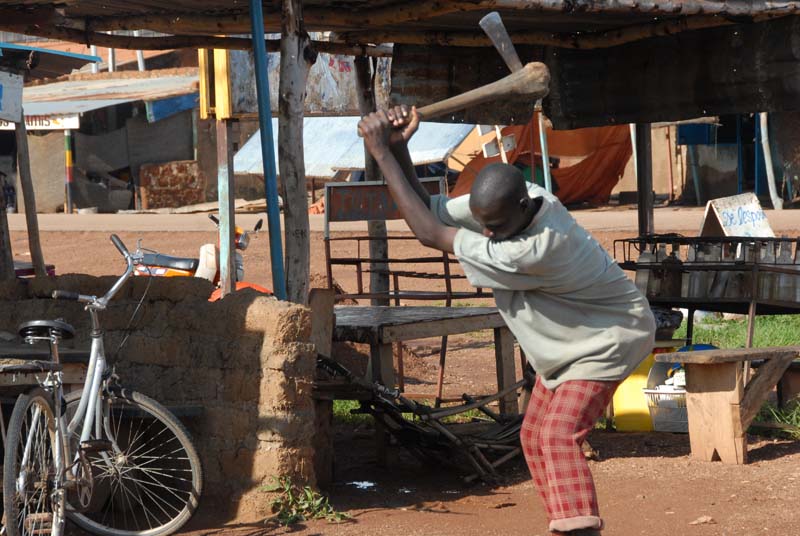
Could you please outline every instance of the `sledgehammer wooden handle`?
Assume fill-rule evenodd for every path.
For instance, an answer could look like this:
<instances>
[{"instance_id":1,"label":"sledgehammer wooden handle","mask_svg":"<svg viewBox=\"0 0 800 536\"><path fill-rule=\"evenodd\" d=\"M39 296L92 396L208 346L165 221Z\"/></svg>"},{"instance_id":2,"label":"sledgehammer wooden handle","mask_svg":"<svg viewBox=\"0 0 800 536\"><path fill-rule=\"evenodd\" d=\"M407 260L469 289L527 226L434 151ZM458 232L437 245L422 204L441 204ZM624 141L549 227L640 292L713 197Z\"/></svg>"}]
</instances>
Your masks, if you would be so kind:
<instances>
[{"instance_id":1,"label":"sledgehammer wooden handle","mask_svg":"<svg viewBox=\"0 0 800 536\"><path fill-rule=\"evenodd\" d=\"M544 97L548 94L550 78L549 70L545 64L538 62L530 62L517 71L497 81L462 94L416 109L423 120L434 118L490 101L494 101L513 96L527 96L532 102Z\"/></svg>"}]
</instances>

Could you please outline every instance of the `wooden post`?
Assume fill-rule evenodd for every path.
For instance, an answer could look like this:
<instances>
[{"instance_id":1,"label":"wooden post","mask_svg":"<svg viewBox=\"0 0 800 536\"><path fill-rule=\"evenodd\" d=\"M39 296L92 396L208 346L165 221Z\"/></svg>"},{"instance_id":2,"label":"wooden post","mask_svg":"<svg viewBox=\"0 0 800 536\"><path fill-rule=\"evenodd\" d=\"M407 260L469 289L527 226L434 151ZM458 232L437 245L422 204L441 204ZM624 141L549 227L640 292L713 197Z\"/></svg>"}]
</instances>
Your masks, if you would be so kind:
<instances>
[{"instance_id":1,"label":"wooden post","mask_svg":"<svg viewBox=\"0 0 800 536\"><path fill-rule=\"evenodd\" d=\"M639 236L654 233L653 195L652 178L652 160L651 129L649 123L636 124L636 144L634 148L636 154L638 211Z\"/></svg>"},{"instance_id":2,"label":"wooden post","mask_svg":"<svg viewBox=\"0 0 800 536\"><path fill-rule=\"evenodd\" d=\"M220 246L219 261L220 279L219 283L222 297L232 292L235 288L235 279L236 275L234 258L235 222L233 158L233 153L231 149L232 139L232 122L227 119L216 119L216 147L218 167L219 232L219 242Z\"/></svg>"},{"instance_id":3,"label":"wooden post","mask_svg":"<svg viewBox=\"0 0 800 536\"><path fill-rule=\"evenodd\" d=\"M17 148L18 172L24 200L25 214L29 245L34 271L36 277L46 277L46 273L40 241L34 191L30 167L29 153L27 139L27 134L23 110L22 120L15 125L15 133Z\"/></svg>"},{"instance_id":4,"label":"wooden post","mask_svg":"<svg viewBox=\"0 0 800 536\"><path fill-rule=\"evenodd\" d=\"M9 281L15 278L15 272L13 264L13 258L6 206L6 201L4 189L0 183L0 281Z\"/></svg>"},{"instance_id":5,"label":"wooden post","mask_svg":"<svg viewBox=\"0 0 800 536\"><path fill-rule=\"evenodd\" d=\"M365 56L356 56L354 60L360 111L362 116L370 113L376 110L375 94L370 66L370 59ZM386 263L380 262L372 262L370 266L370 294L384 294L387 298L373 298L370 304L389 306L389 277L387 271L388 267ZM387 231L385 221L368 221L368 234L370 238L370 259L388 259L388 251ZM365 147L365 178L368 182L381 180L381 173L376 163Z\"/></svg>"},{"instance_id":6,"label":"wooden post","mask_svg":"<svg viewBox=\"0 0 800 536\"><path fill-rule=\"evenodd\" d=\"M307 303L310 277L310 244L308 207L303 144L303 129L305 88L310 67L316 60L316 53L310 49L310 39L305 30L302 15L302 4L300 0L282 0L282 22L279 92L279 117L278 156L284 205L285 244L287 300L302 304Z\"/></svg>"}]
</instances>

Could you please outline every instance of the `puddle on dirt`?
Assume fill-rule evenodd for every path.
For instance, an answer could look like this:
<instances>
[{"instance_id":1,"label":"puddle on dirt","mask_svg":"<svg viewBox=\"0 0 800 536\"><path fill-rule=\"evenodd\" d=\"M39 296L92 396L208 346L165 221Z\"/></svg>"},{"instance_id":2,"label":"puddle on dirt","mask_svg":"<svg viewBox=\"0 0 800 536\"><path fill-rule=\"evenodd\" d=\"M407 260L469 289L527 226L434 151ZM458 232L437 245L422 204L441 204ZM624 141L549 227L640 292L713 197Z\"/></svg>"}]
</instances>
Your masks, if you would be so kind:
<instances>
[{"instance_id":1,"label":"puddle on dirt","mask_svg":"<svg viewBox=\"0 0 800 536\"><path fill-rule=\"evenodd\" d=\"M375 490L376 486L375 482L365 481L356 481L347 483L347 485L355 486L358 490Z\"/></svg>"}]
</instances>

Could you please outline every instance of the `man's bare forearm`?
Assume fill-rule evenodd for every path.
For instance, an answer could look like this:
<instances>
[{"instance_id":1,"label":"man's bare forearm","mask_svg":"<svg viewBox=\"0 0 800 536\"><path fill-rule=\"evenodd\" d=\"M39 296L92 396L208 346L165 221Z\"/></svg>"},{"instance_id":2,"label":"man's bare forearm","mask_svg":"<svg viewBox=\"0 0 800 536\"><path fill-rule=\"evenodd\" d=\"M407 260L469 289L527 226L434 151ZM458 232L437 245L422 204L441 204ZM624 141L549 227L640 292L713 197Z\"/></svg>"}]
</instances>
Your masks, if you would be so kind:
<instances>
[{"instance_id":1,"label":"man's bare forearm","mask_svg":"<svg viewBox=\"0 0 800 536\"><path fill-rule=\"evenodd\" d=\"M374 155L384 175L391 194L402 214L415 236L426 246L453 253L453 242L456 230L440 223L429 210L429 204L424 206L423 201L408 180L403 180L403 174L400 164L390 150Z\"/></svg>"},{"instance_id":2,"label":"man's bare forearm","mask_svg":"<svg viewBox=\"0 0 800 536\"><path fill-rule=\"evenodd\" d=\"M397 144L391 147L391 151L400 167L406 180L422 201L426 207L430 207L430 196L418 179L406 142L401 144Z\"/></svg>"}]
</instances>

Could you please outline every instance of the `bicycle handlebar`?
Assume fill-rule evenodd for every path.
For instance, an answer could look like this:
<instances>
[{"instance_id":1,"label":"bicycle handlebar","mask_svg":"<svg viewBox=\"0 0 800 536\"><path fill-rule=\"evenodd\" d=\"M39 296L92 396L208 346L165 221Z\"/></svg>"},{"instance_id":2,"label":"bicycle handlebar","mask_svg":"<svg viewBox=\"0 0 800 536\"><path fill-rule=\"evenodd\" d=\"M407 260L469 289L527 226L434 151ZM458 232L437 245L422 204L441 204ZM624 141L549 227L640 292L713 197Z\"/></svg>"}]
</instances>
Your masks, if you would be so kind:
<instances>
[{"instance_id":1,"label":"bicycle handlebar","mask_svg":"<svg viewBox=\"0 0 800 536\"><path fill-rule=\"evenodd\" d=\"M80 294L76 292L71 291L59 290L54 290L51 295L53 299L70 300L76 301L80 299Z\"/></svg>"},{"instance_id":2,"label":"bicycle handlebar","mask_svg":"<svg viewBox=\"0 0 800 536\"><path fill-rule=\"evenodd\" d=\"M127 258L129 256L129 252L124 244L121 240L116 234L112 234L110 238L114 245L123 256Z\"/></svg>"}]
</instances>

